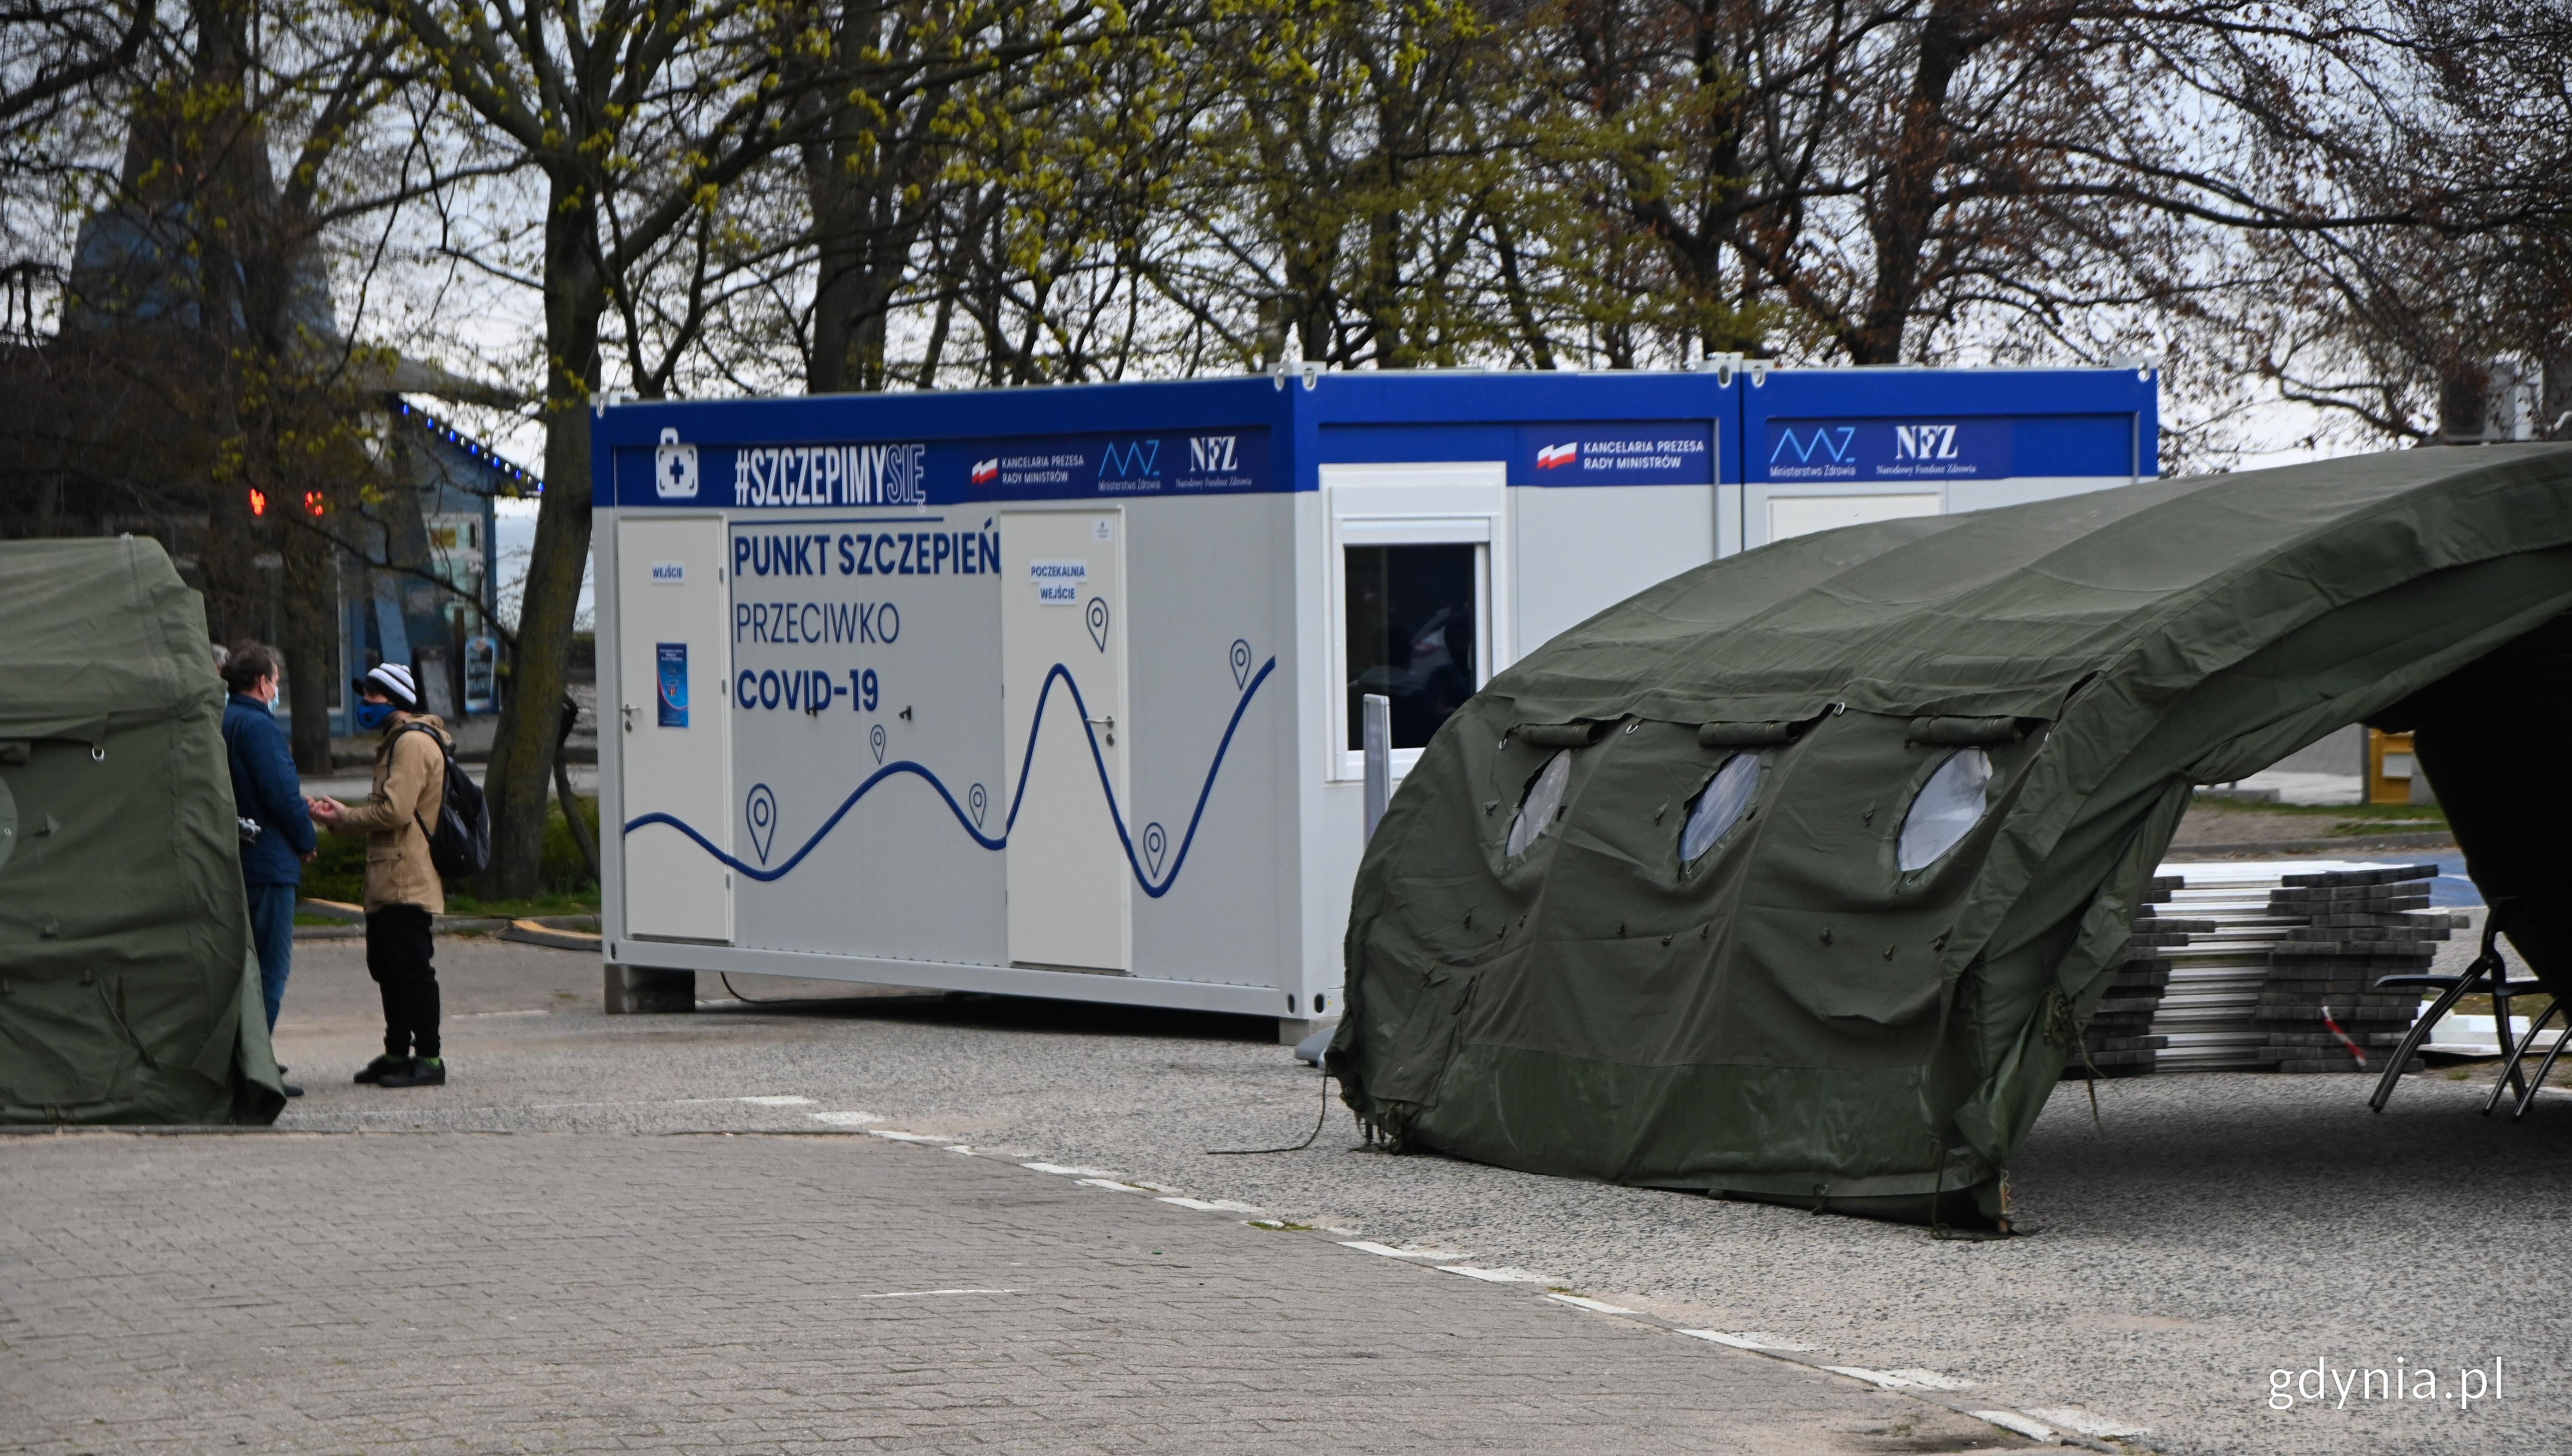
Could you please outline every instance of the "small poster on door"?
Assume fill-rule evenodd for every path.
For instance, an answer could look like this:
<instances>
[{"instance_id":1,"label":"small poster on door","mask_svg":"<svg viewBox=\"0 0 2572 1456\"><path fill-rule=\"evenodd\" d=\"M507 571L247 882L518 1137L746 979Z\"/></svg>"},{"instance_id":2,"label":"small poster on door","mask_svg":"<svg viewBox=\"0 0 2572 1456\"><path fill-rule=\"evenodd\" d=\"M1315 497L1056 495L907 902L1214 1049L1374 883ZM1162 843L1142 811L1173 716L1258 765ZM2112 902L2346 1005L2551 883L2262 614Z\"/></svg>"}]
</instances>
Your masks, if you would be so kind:
<instances>
[{"instance_id":1,"label":"small poster on door","mask_svg":"<svg viewBox=\"0 0 2572 1456\"><path fill-rule=\"evenodd\" d=\"M687 645L683 643L661 643L656 645L658 723L659 727L686 728L689 725Z\"/></svg>"},{"instance_id":2,"label":"small poster on door","mask_svg":"<svg viewBox=\"0 0 2572 1456\"><path fill-rule=\"evenodd\" d=\"M1039 603L1046 606L1076 607L1080 600L1080 593L1087 577L1086 560L1034 560L1029 563L1029 576L1035 587Z\"/></svg>"}]
</instances>

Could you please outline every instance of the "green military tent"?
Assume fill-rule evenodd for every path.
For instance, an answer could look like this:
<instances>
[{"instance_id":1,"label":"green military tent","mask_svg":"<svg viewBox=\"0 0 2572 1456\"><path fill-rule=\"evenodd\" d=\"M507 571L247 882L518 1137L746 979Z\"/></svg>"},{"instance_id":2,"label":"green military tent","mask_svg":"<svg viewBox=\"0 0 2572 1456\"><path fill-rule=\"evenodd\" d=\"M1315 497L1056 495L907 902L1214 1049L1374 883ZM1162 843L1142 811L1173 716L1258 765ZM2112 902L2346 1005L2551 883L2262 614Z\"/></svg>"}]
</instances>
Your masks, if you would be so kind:
<instances>
[{"instance_id":1,"label":"green military tent","mask_svg":"<svg viewBox=\"0 0 2572 1456\"><path fill-rule=\"evenodd\" d=\"M2410 729L2476 881L2488 896L2528 893L2510 935L2553 990L2572 990L2572 446L2411 450L2239 475L2165 480L1998 510L1859 526L1793 539L1692 570L1596 616L1504 672L1441 728L1395 797L1360 867L1346 942L1346 1012L1328 1059L1354 1109L1401 1144L1532 1171L1962 1224L2003 1215L2007 1171L2123 955L2133 916L2197 784L2238 779L2353 721Z\"/></svg>"},{"instance_id":2,"label":"green military tent","mask_svg":"<svg viewBox=\"0 0 2572 1456\"><path fill-rule=\"evenodd\" d=\"M0 1123L269 1124L285 1102L266 1029L241 874L233 796L220 726L226 693L213 668L203 605L155 541L130 538L0 543Z\"/></svg>"}]
</instances>

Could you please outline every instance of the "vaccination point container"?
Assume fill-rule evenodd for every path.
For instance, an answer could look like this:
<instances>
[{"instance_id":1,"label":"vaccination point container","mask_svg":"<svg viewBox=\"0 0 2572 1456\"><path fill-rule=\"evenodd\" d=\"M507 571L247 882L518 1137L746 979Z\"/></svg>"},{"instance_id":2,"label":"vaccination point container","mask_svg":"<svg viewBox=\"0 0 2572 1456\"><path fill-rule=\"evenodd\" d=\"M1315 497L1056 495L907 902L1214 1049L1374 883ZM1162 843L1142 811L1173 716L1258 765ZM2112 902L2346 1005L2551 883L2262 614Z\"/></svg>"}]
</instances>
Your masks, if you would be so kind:
<instances>
[{"instance_id":1,"label":"vaccination point container","mask_svg":"<svg viewBox=\"0 0 2572 1456\"><path fill-rule=\"evenodd\" d=\"M1753 363L1679 372L1289 372L1219 380L603 406L593 433L605 948L612 999L624 969L756 973L1272 1016L1289 1039L1337 1005L1346 915L1363 836L1362 695L1388 696L1397 780L1442 722L1499 669L1604 608L1709 559L1834 526L2011 504L2155 477L2158 385L2152 370L1770 369Z\"/></svg>"}]
</instances>

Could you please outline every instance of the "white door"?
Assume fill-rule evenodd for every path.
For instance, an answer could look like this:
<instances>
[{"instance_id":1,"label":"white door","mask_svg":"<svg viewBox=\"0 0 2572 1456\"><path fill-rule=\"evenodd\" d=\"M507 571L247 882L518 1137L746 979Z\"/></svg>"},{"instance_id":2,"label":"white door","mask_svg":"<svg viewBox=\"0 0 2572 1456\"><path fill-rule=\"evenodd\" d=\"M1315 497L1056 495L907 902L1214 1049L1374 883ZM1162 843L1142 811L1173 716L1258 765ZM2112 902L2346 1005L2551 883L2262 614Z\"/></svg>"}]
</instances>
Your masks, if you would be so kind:
<instances>
[{"instance_id":1,"label":"white door","mask_svg":"<svg viewBox=\"0 0 2572 1456\"><path fill-rule=\"evenodd\" d=\"M1012 512L1002 515L1003 712L1006 728L1004 800L1012 805L1006 846L1009 956L1015 965L1129 972L1132 873L1116 816L1126 801L1132 729L1127 708L1121 511L1109 508L1077 512Z\"/></svg>"},{"instance_id":2,"label":"white door","mask_svg":"<svg viewBox=\"0 0 2572 1456\"><path fill-rule=\"evenodd\" d=\"M1755 546L1839 527L1942 514L1943 498L1937 491L1889 493L1850 493L1790 491L1767 492L1766 487L1749 487L1754 499L1764 494L1765 520L1751 522L1754 537L1764 524L1765 536L1747 543Z\"/></svg>"},{"instance_id":3,"label":"white door","mask_svg":"<svg viewBox=\"0 0 2572 1456\"><path fill-rule=\"evenodd\" d=\"M647 815L664 814L731 853L728 590L725 580L727 534L719 517L628 518L617 525L618 680L623 813L627 823ZM658 821L623 835L625 929L634 936L727 943L733 938L731 875L723 862L675 824Z\"/></svg>"}]
</instances>

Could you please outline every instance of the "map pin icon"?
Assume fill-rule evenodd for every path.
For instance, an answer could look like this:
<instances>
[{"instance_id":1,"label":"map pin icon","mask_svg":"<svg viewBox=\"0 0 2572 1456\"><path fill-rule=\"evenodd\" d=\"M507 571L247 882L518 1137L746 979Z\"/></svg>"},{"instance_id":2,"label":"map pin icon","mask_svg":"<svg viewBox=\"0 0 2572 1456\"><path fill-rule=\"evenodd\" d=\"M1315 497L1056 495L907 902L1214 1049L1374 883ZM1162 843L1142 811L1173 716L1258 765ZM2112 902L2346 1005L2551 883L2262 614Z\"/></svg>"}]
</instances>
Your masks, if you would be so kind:
<instances>
[{"instance_id":1,"label":"map pin icon","mask_svg":"<svg viewBox=\"0 0 2572 1456\"><path fill-rule=\"evenodd\" d=\"M754 845L762 863L767 861L777 824L778 808L775 795L768 785L762 783L754 786L747 798L746 814Z\"/></svg>"},{"instance_id":2,"label":"map pin icon","mask_svg":"<svg viewBox=\"0 0 2572 1456\"><path fill-rule=\"evenodd\" d=\"M1109 620L1109 608L1102 598L1092 597L1089 602L1086 611L1087 625L1090 633L1099 650L1104 653Z\"/></svg>"},{"instance_id":3,"label":"map pin icon","mask_svg":"<svg viewBox=\"0 0 2572 1456\"><path fill-rule=\"evenodd\" d=\"M1160 871L1160 860L1166 848L1166 834L1162 825L1156 821L1145 826L1142 836L1142 845L1150 872L1157 877Z\"/></svg>"},{"instance_id":4,"label":"map pin icon","mask_svg":"<svg viewBox=\"0 0 2572 1456\"><path fill-rule=\"evenodd\" d=\"M1250 647L1244 640L1236 639L1231 645L1229 655L1230 663L1238 688L1246 687L1252 656Z\"/></svg>"},{"instance_id":5,"label":"map pin icon","mask_svg":"<svg viewBox=\"0 0 2572 1456\"><path fill-rule=\"evenodd\" d=\"M871 727L870 742L876 760L881 764L885 757L887 742L887 732L882 723Z\"/></svg>"},{"instance_id":6,"label":"map pin icon","mask_svg":"<svg viewBox=\"0 0 2572 1456\"><path fill-rule=\"evenodd\" d=\"M987 804L987 794L983 785L977 782L971 785L968 791L967 799L971 814L977 827L981 826Z\"/></svg>"}]
</instances>

